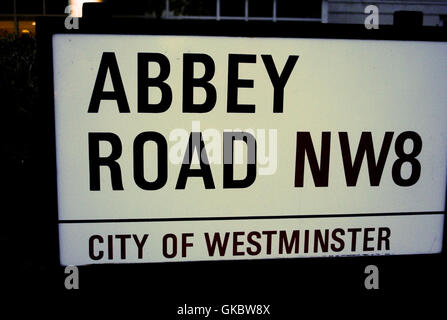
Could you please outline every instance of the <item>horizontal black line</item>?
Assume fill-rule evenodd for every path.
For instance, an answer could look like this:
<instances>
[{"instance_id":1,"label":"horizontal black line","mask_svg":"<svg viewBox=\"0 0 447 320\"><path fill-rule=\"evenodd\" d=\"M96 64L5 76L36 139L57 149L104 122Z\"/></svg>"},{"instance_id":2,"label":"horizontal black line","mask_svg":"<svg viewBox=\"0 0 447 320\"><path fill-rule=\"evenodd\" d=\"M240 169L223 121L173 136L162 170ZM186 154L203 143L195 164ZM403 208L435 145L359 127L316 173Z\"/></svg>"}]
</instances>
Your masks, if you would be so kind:
<instances>
[{"instance_id":1,"label":"horizontal black line","mask_svg":"<svg viewBox=\"0 0 447 320\"><path fill-rule=\"evenodd\" d=\"M388 216L408 216L423 215L444 214L444 211L435 211L431 212L419 212L397 213L370 213L348 214L325 214L321 215L317 214L311 215L294 215L272 216L249 216L227 217L192 217L170 218L140 218L118 219L95 219L73 220L60 220L57 222L66 224L81 223L115 223L138 222L164 222L187 221L208 221L219 220L217 221L226 220L258 220L281 219L298 219L321 218L331 218L354 217Z\"/></svg>"}]
</instances>

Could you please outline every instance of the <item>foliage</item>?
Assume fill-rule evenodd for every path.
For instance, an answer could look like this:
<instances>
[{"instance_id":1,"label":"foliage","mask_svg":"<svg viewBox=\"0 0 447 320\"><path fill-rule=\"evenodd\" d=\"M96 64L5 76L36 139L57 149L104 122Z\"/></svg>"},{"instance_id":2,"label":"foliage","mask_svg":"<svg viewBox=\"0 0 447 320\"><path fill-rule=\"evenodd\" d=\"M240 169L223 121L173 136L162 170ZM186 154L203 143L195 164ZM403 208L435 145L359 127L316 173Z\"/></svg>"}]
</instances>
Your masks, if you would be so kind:
<instances>
[{"instance_id":1,"label":"foliage","mask_svg":"<svg viewBox=\"0 0 447 320\"><path fill-rule=\"evenodd\" d=\"M35 68L36 42L32 36L24 35L19 37L12 35L8 35L0 40L0 93L2 140L2 159L15 166L22 164L30 155L31 116L37 100L37 76Z\"/></svg>"},{"instance_id":2,"label":"foliage","mask_svg":"<svg viewBox=\"0 0 447 320\"><path fill-rule=\"evenodd\" d=\"M33 277L45 264L45 257L39 248L42 244L40 232L48 233L48 227L36 227L43 216L36 209L37 196L34 182L33 165L36 155L32 153L36 135L34 131L33 115L37 108L37 72L35 64L36 50L36 39L29 35L23 35L19 37L11 34L0 38L0 123L1 133L0 176L5 189L2 199L5 209L4 229L0 236L0 249L6 256L8 274L25 271ZM27 254L22 254L25 247L28 249ZM17 237L19 233L26 236ZM45 183L41 188L45 191ZM21 277L13 277L14 281ZM31 279L27 277L23 279Z\"/></svg>"}]
</instances>

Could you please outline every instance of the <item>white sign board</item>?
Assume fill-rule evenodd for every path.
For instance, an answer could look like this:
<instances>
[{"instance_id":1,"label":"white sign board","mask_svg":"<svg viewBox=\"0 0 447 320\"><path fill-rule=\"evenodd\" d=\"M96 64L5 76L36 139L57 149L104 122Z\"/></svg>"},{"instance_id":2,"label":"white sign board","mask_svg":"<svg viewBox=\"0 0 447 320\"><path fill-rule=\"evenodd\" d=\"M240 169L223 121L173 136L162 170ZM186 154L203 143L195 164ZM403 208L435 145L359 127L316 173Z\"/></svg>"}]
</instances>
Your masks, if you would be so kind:
<instances>
[{"instance_id":1,"label":"white sign board","mask_svg":"<svg viewBox=\"0 0 447 320\"><path fill-rule=\"evenodd\" d=\"M86 35L58 34L53 36L53 45L58 202L61 265L211 260L440 253L442 246L446 187L447 145L447 43L407 41L350 40L136 35Z\"/></svg>"}]
</instances>

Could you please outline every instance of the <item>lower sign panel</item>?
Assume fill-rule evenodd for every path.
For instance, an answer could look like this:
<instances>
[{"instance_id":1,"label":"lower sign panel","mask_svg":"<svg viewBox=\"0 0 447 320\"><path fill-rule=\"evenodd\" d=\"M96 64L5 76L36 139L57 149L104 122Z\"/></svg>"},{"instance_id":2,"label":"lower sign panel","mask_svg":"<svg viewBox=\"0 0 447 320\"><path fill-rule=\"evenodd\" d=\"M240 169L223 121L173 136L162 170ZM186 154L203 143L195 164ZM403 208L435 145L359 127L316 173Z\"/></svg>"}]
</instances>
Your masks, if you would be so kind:
<instances>
[{"instance_id":1,"label":"lower sign panel","mask_svg":"<svg viewBox=\"0 0 447 320\"><path fill-rule=\"evenodd\" d=\"M376 216L341 216L306 217L281 219L275 218L218 220L107 222L86 221L60 224L60 235L61 263L64 265L110 263L162 262L173 261L230 260L309 257L354 256L440 253L442 247L444 214L435 214Z\"/></svg>"}]
</instances>

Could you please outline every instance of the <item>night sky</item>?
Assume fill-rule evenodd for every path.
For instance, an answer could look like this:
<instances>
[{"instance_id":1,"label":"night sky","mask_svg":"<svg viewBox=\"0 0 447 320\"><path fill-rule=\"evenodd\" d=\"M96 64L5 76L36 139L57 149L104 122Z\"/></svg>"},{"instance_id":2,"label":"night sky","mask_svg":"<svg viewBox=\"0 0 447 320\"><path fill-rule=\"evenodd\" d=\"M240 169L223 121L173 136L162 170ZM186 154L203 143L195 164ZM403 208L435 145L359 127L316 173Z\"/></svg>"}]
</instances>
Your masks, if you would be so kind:
<instances>
[{"instance_id":1,"label":"night sky","mask_svg":"<svg viewBox=\"0 0 447 320\"><path fill-rule=\"evenodd\" d=\"M34 14L43 12L43 0L16 0L17 6L17 13L22 14ZM46 0L46 12L49 14L64 14L64 9L68 4L68 0ZM0 13L2 14L13 13L13 0L0 0Z\"/></svg>"},{"instance_id":2,"label":"night sky","mask_svg":"<svg viewBox=\"0 0 447 320\"><path fill-rule=\"evenodd\" d=\"M111 7L113 12L126 15L143 15L164 10L166 0L105 0ZM277 0L277 17L320 17L321 13L321 2L313 0L290 1L286 0ZM213 0L170 0L170 10L177 15L216 15L216 2ZM249 3L249 16L258 17L271 17L273 10L273 0L251 0ZM221 16L244 16L245 12L245 0L221 0L220 10ZM43 0L16 0L18 14L41 14L43 11ZM64 9L68 4L69 0L46 0L46 14L64 14ZM14 0L0 0L0 14L12 14Z\"/></svg>"}]
</instances>

